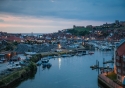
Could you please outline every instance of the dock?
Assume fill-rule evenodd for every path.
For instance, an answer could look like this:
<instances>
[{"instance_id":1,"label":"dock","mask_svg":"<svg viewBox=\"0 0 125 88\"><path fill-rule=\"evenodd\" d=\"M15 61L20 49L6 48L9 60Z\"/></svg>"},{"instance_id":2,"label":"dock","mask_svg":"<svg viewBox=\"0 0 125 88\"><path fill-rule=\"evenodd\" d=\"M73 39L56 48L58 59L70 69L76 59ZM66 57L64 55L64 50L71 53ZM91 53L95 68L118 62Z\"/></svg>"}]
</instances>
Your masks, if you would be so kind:
<instances>
[{"instance_id":1,"label":"dock","mask_svg":"<svg viewBox=\"0 0 125 88\"><path fill-rule=\"evenodd\" d=\"M90 68L95 69L101 69L99 70L106 69L113 69L108 67L109 66L105 67L98 67L98 65L92 65L94 66L90 66Z\"/></svg>"},{"instance_id":2,"label":"dock","mask_svg":"<svg viewBox=\"0 0 125 88\"><path fill-rule=\"evenodd\" d=\"M111 63L115 63L114 62L113 60L111 60L103 62L103 64Z\"/></svg>"}]
</instances>

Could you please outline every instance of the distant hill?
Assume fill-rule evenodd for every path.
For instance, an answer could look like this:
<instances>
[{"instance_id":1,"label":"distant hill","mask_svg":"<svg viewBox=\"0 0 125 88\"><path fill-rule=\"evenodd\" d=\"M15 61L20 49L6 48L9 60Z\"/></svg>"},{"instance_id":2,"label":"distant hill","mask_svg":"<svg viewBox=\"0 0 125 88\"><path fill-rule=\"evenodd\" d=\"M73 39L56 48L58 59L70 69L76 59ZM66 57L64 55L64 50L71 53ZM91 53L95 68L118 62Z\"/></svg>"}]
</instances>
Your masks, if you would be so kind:
<instances>
[{"instance_id":1,"label":"distant hill","mask_svg":"<svg viewBox=\"0 0 125 88\"><path fill-rule=\"evenodd\" d=\"M71 29L67 29L67 32L72 34L75 35L80 36L78 35L83 36L85 35L90 33L88 32L92 29L89 28L79 27L75 27Z\"/></svg>"},{"instance_id":2,"label":"distant hill","mask_svg":"<svg viewBox=\"0 0 125 88\"><path fill-rule=\"evenodd\" d=\"M78 27L75 27L74 29L80 32L83 31L90 31L92 29L88 28L84 28L80 27L82 28Z\"/></svg>"}]
</instances>

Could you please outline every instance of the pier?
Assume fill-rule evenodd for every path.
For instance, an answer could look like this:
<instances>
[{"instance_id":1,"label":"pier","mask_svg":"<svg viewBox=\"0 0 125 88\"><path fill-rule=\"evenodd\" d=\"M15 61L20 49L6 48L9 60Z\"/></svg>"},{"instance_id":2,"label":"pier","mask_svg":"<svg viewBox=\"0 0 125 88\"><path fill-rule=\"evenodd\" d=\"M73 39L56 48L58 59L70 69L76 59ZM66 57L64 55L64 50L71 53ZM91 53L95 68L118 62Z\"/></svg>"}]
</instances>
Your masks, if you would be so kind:
<instances>
[{"instance_id":1,"label":"pier","mask_svg":"<svg viewBox=\"0 0 125 88\"><path fill-rule=\"evenodd\" d=\"M103 62L103 64L111 63L115 63L114 62L113 60L111 60Z\"/></svg>"}]
</instances>

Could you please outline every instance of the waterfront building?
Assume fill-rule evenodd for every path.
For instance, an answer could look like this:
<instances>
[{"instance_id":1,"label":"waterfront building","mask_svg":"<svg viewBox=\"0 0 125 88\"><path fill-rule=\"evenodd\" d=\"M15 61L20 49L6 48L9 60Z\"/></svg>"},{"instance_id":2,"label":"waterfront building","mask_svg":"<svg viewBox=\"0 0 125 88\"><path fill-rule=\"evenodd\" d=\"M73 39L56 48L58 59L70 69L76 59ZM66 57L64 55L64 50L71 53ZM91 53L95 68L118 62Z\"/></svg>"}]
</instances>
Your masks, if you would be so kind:
<instances>
[{"instance_id":1,"label":"waterfront building","mask_svg":"<svg viewBox=\"0 0 125 88\"><path fill-rule=\"evenodd\" d=\"M123 40L123 42L122 40L116 49L115 56L115 65L117 65L113 68L116 69L117 79L119 81L122 83L125 78L125 40Z\"/></svg>"}]
</instances>

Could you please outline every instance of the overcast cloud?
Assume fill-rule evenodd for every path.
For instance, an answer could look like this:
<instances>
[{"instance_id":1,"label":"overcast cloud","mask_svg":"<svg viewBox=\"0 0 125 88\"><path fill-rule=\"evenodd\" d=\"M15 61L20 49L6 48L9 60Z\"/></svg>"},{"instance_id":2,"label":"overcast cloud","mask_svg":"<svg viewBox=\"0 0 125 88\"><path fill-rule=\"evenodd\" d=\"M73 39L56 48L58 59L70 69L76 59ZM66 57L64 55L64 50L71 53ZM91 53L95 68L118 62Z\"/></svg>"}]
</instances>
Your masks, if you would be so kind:
<instances>
[{"instance_id":1,"label":"overcast cloud","mask_svg":"<svg viewBox=\"0 0 125 88\"><path fill-rule=\"evenodd\" d=\"M46 33L51 31L51 32L59 30L61 30L70 26L72 29L72 25L81 25L85 26L87 25L86 23L94 25L96 24L99 25L102 23L110 22L114 22L115 20L119 20L124 21L125 19L125 0L0 0L0 30L3 31L5 30L5 24L6 26L6 31L8 29L10 30L8 31L16 32L20 31L21 32L20 28L25 29L25 27L28 29L26 25L29 25L31 28L34 24L34 27L32 31L30 28L29 32L34 32L35 29L40 32L45 31ZM18 24L18 29L15 29L17 28L10 28L10 26L8 26L6 25L10 25L17 27ZM30 21L33 19L35 21ZM42 26L43 24L44 26L44 27ZM28 32L28 31L29 30L25 31ZM29 20L24 20L27 19ZM12 31L15 30L17 31ZM15 16L15 20L14 18ZM48 29L47 27L48 25Z\"/></svg>"}]
</instances>

